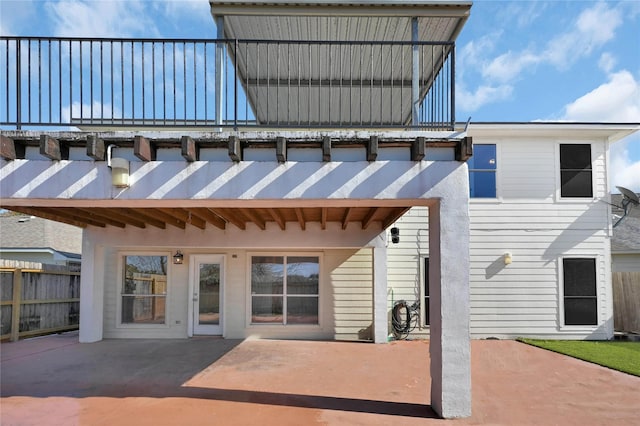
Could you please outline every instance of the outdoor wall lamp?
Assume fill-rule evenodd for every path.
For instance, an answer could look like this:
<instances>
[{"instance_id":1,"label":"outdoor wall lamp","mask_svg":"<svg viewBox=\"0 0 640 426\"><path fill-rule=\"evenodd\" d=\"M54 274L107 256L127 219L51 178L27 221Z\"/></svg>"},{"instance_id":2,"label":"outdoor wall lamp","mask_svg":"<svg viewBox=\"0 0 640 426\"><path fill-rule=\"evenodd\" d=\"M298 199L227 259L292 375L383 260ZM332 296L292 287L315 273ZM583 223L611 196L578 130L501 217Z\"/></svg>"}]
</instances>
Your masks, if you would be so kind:
<instances>
[{"instance_id":1,"label":"outdoor wall lamp","mask_svg":"<svg viewBox=\"0 0 640 426\"><path fill-rule=\"evenodd\" d=\"M110 169L111 167L112 177L112 185L116 187L123 188L129 186L129 161L123 158L112 158L111 152L115 145L109 145L107 149L107 164Z\"/></svg>"},{"instance_id":2,"label":"outdoor wall lamp","mask_svg":"<svg viewBox=\"0 0 640 426\"><path fill-rule=\"evenodd\" d=\"M183 264L184 256L181 252L180 250L177 250L175 254L173 256L173 263L176 264Z\"/></svg>"},{"instance_id":3,"label":"outdoor wall lamp","mask_svg":"<svg viewBox=\"0 0 640 426\"><path fill-rule=\"evenodd\" d=\"M399 243L399 228L395 227L394 227L390 229L392 243L396 244Z\"/></svg>"},{"instance_id":4,"label":"outdoor wall lamp","mask_svg":"<svg viewBox=\"0 0 640 426\"><path fill-rule=\"evenodd\" d=\"M512 255L510 252L506 252L503 257L504 259L504 264L507 265L511 264L512 262Z\"/></svg>"}]
</instances>

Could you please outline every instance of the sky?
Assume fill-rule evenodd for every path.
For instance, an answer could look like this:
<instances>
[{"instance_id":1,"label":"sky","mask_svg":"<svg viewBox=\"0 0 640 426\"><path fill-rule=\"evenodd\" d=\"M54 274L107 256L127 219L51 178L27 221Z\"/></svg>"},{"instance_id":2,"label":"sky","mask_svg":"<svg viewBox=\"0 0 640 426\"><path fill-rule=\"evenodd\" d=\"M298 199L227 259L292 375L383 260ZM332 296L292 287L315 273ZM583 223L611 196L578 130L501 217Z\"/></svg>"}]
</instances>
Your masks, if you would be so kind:
<instances>
[{"instance_id":1,"label":"sky","mask_svg":"<svg viewBox=\"0 0 640 426\"><path fill-rule=\"evenodd\" d=\"M473 5L470 16L456 43L456 120L465 122L470 116L473 122L489 121L509 122L548 121L640 123L640 0L612 1L500 1L476 0ZM0 0L0 34L19 36L191 38L215 38L216 31L207 0L104 0ZM615 186L622 186L640 193L640 131L634 135L612 144L610 157L611 189L616 192Z\"/></svg>"}]
</instances>

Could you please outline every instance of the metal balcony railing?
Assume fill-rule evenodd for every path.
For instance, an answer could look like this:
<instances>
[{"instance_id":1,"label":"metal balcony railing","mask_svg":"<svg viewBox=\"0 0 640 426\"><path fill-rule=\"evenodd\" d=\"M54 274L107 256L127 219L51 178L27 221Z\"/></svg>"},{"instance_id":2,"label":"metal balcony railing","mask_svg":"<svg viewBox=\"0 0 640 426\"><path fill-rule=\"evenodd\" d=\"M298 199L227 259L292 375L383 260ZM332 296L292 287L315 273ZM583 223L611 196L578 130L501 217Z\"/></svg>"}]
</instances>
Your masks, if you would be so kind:
<instances>
[{"instance_id":1,"label":"metal balcony railing","mask_svg":"<svg viewBox=\"0 0 640 426\"><path fill-rule=\"evenodd\" d=\"M403 128L437 130L453 129L455 120L454 43L413 42L281 41L249 40L117 39L0 37L0 125L17 129L50 127L125 128L155 127L160 128Z\"/></svg>"}]
</instances>

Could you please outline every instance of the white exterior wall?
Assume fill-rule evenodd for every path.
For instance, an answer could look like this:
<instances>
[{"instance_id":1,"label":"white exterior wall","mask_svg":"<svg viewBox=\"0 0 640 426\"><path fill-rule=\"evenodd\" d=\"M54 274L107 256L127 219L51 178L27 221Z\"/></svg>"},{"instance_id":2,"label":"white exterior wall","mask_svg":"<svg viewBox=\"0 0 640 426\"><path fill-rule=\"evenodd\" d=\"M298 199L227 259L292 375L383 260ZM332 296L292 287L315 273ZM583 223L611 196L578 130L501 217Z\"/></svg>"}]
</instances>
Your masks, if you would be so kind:
<instances>
[{"instance_id":1,"label":"white exterior wall","mask_svg":"<svg viewBox=\"0 0 640 426\"><path fill-rule=\"evenodd\" d=\"M613 337L612 316L611 271L609 262L610 240L609 206L598 199L607 200L606 154L607 142L601 139L560 139L549 137L492 137L474 135L474 144L496 144L497 158L497 199L470 198L470 249L471 333L474 338L494 337L509 338L524 336L547 338L579 338L605 339ZM416 207L397 221L396 225L400 230L400 244L389 244L389 286L395 300L404 299L412 302L422 295L423 279L420 260L428 256L427 233L428 214L426 208ZM563 327L563 310L561 265L563 257L596 257L599 326L594 327ZM590 143L592 148L593 181L594 199L560 199L559 143ZM417 338L428 336L428 328L414 331L411 335ZM512 253L513 263L505 266L503 258L505 252ZM393 306L390 297L389 310Z\"/></svg>"}]
</instances>

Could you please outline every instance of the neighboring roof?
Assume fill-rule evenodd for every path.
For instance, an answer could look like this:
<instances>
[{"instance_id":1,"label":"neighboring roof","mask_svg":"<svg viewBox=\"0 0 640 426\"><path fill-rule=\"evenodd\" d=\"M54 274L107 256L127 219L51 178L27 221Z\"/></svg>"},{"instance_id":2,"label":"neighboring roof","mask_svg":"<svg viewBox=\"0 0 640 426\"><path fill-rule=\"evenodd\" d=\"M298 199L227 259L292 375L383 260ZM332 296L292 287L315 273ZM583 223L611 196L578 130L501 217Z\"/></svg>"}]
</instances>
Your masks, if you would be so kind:
<instances>
[{"instance_id":1,"label":"neighboring roof","mask_svg":"<svg viewBox=\"0 0 640 426\"><path fill-rule=\"evenodd\" d=\"M410 46L395 46L394 50L366 47L359 47L355 44L311 46L307 45L271 45L268 56L266 46L249 45L241 43L237 47L229 46L230 58L236 63L239 81L246 86L246 82L257 82L245 88L249 102L259 123L275 122L304 123L350 122L351 117L359 117L362 108L364 117L370 117L366 106L380 104L383 99L399 100L393 110L386 107L374 121L389 124L400 111L405 122L411 115L412 52ZM426 42L454 42L470 14L471 2L399 1L360 1L342 2L333 0L308 2L268 1L222 1L210 0L211 14L223 19L224 39L259 40L405 42L412 42L412 18L416 16L418 25L418 40ZM419 80L429 85L438 74L451 47L447 45L435 53L422 52ZM351 87L345 83L359 79L375 82L396 81L389 87L385 84L384 90L364 91L360 101L360 85L354 82L354 101L347 107L342 105L344 95ZM322 95L313 85L323 81L337 82ZM305 99L304 105L322 105L327 107L309 112L297 105L299 99ZM284 84L291 80L290 67L295 67L299 84ZM369 71L359 61L378 65Z\"/></svg>"},{"instance_id":2,"label":"neighboring roof","mask_svg":"<svg viewBox=\"0 0 640 426\"><path fill-rule=\"evenodd\" d=\"M0 216L0 248L6 251L27 250L45 251L50 250L66 257L78 257L82 251L82 230L77 227L33 216L6 214Z\"/></svg>"},{"instance_id":3,"label":"neighboring roof","mask_svg":"<svg viewBox=\"0 0 640 426\"><path fill-rule=\"evenodd\" d=\"M640 253L640 206L632 207L630 205L627 216L613 229L613 235L611 245L612 253ZM618 194L612 194L611 199L613 204L620 206L622 201L622 195ZM613 206L614 220L614 224L623 213L622 209L617 209Z\"/></svg>"}]
</instances>

